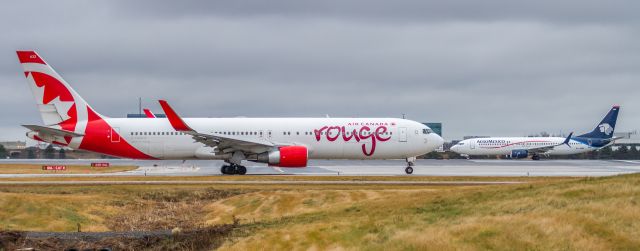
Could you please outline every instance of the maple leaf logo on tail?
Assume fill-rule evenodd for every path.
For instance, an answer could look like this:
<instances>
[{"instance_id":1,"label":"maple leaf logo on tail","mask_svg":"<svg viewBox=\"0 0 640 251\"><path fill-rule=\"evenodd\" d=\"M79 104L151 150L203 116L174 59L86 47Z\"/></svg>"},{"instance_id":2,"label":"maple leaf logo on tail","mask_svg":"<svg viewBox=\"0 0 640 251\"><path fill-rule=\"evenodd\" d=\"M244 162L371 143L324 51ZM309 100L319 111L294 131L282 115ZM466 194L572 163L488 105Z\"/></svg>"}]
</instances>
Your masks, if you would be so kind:
<instances>
[{"instance_id":1,"label":"maple leaf logo on tail","mask_svg":"<svg viewBox=\"0 0 640 251\"><path fill-rule=\"evenodd\" d=\"M18 58L22 66L30 88L34 97L43 121L46 126L57 128L72 132L83 133L78 131L78 121L83 120L87 120L87 109L90 109L86 102L73 90L63 78L34 51L17 51ZM57 144L66 145L70 144L71 138L65 138L54 142Z\"/></svg>"}]
</instances>

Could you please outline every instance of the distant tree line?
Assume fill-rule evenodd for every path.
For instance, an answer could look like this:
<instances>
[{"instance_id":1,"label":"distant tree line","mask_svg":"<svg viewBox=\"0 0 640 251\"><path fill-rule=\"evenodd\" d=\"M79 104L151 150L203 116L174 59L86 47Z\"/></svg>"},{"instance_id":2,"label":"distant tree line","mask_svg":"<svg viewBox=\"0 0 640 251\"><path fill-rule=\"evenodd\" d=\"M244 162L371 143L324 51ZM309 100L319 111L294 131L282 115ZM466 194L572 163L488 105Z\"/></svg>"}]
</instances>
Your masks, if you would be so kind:
<instances>
[{"instance_id":1,"label":"distant tree line","mask_svg":"<svg viewBox=\"0 0 640 251\"><path fill-rule=\"evenodd\" d=\"M0 145L0 158L4 158L3 159L7 157L8 155L6 150L3 145Z\"/></svg>"},{"instance_id":2,"label":"distant tree line","mask_svg":"<svg viewBox=\"0 0 640 251\"><path fill-rule=\"evenodd\" d=\"M66 152L63 148L57 150L51 143L42 151L36 147L29 147L25 149L21 155L23 155L22 159L23 158L32 159L67 159ZM6 159L6 155L2 155L2 149L0 149L0 157L4 156ZM26 151L26 157L24 155Z\"/></svg>"}]
</instances>

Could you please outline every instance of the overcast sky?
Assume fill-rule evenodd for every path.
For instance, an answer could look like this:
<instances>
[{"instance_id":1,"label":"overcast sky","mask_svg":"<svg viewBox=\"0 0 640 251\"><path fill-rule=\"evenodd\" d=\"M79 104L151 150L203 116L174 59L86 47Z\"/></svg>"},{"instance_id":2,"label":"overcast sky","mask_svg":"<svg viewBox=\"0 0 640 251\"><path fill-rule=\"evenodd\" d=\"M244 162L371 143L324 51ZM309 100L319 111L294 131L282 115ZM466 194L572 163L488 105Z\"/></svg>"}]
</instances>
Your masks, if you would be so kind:
<instances>
[{"instance_id":1,"label":"overcast sky","mask_svg":"<svg viewBox=\"0 0 640 251\"><path fill-rule=\"evenodd\" d=\"M99 112L110 117L122 117L137 110L137 97L142 97L144 106L160 113L156 99L167 98L182 115L190 117L315 117L329 115L335 117L401 117L404 112L407 118L422 122L443 122L445 140L456 139L466 135L518 136L545 131L552 133L585 132L591 130L614 104L622 105L617 131L632 131L640 127L640 1L539 0L535 1L492 0L446 1L326 0L322 1L235 0L224 1L4 1L0 10L0 93L0 140L24 140L26 130L20 124L42 123L14 52L18 49L36 50Z\"/></svg>"}]
</instances>

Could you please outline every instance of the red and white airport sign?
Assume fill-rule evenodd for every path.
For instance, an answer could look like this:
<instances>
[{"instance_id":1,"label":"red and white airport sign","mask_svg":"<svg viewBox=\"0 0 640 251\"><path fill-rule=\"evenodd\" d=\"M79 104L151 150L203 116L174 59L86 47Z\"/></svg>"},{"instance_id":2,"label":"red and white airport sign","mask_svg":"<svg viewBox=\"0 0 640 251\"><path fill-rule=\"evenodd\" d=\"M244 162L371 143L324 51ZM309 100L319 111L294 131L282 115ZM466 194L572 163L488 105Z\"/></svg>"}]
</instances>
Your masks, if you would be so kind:
<instances>
[{"instance_id":1,"label":"red and white airport sign","mask_svg":"<svg viewBox=\"0 0 640 251\"><path fill-rule=\"evenodd\" d=\"M109 167L110 165L110 163L106 162L100 162L98 163L91 163L91 167Z\"/></svg>"},{"instance_id":2,"label":"red and white airport sign","mask_svg":"<svg viewBox=\"0 0 640 251\"><path fill-rule=\"evenodd\" d=\"M42 168L42 170L55 171L62 171L66 170L66 166L62 165L43 165Z\"/></svg>"}]
</instances>

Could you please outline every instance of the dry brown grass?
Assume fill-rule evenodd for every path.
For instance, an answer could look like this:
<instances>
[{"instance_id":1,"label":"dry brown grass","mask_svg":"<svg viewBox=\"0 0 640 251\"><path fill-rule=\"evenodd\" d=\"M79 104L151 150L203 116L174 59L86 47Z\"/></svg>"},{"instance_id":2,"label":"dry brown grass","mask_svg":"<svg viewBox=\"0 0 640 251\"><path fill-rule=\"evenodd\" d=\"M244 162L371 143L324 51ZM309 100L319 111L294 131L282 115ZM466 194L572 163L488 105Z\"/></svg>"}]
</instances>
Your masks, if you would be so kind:
<instances>
[{"instance_id":1,"label":"dry brown grass","mask_svg":"<svg viewBox=\"0 0 640 251\"><path fill-rule=\"evenodd\" d=\"M0 225L7 229L50 230L73 231L77 221L82 222L83 228L93 230L146 230L230 223L234 216L240 219L240 228L221 248L229 250L484 250L633 250L640 246L640 189L640 174L601 178L519 178L533 183L513 185L479 186L320 185L130 185L74 186L64 185L47 187L33 186L0 186ZM336 177L269 177L265 179L300 179L330 180ZM339 177L339 179L368 179L368 177ZM438 180L433 177L419 177L414 180ZM192 180L222 179L205 177ZM456 177L446 179L465 180ZM390 180L376 177L371 179Z\"/></svg>"},{"instance_id":2,"label":"dry brown grass","mask_svg":"<svg viewBox=\"0 0 640 251\"><path fill-rule=\"evenodd\" d=\"M552 182L544 184L462 188L439 190L416 190L398 193L386 197L382 200L367 199L331 206L315 212L306 211L294 216L282 218L267 217L253 224L248 224L243 235L226 243L222 249L237 250L280 250L334 249L383 250L485 250L489 249L506 250L632 250L640 247L640 220L640 174L605 178L586 178L570 182ZM235 210L227 208L229 214L243 215L244 206ZM244 194L245 200L253 200L249 194ZM225 200L216 203L225 205ZM291 215L296 213L282 212Z\"/></svg>"},{"instance_id":3,"label":"dry brown grass","mask_svg":"<svg viewBox=\"0 0 640 251\"><path fill-rule=\"evenodd\" d=\"M138 168L137 166L120 166L102 167L100 168L83 165L66 165L66 170L62 171L42 170L42 165L26 164L0 164L0 174L54 174L58 173L69 174L81 174L104 173L110 173L127 171L134 170Z\"/></svg>"}]
</instances>

